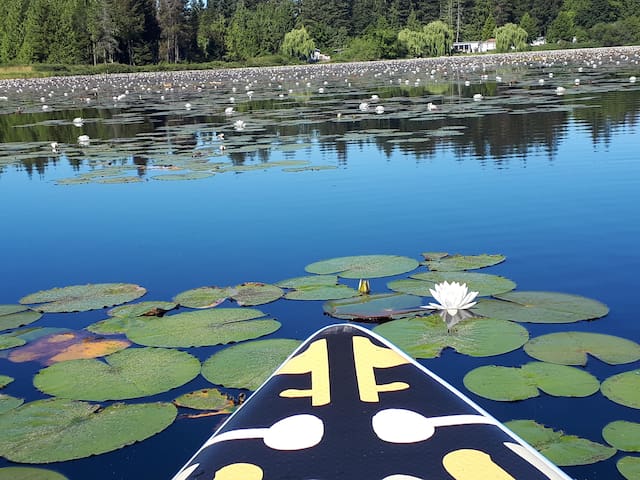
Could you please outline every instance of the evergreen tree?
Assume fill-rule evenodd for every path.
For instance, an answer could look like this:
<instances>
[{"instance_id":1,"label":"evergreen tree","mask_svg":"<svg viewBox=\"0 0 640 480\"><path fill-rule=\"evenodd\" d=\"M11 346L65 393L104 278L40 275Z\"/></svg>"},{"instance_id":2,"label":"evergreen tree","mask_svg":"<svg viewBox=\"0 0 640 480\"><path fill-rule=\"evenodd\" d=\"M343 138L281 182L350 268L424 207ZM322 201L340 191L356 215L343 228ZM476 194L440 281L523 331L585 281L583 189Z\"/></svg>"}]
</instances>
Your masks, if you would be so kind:
<instances>
[{"instance_id":1,"label":"evergreen tree","mask_svg":"<svg viewBox=\"0 0 640 480\"><path fill-rule=\"evenodd\" d=\"M16 60L24 38L24 25L27 7L28 7L28 0L4 0L0 9L0 63L6 63Z\"/></svg>"},{"instance_id":2,"label":"evergreen tree","mask_svg":"<svg viewBox=\"0 0 640 480\"><path fill-rule=\"evenodd\" d=\"M187 0L158 0L158 21L161 32L162 48L162 58L169 63L178 63L181 59L181 47L185 40L184 32L187 28L186 16Z\"/></svg>"},{"instance_id":3,"label":"evergreen tree","mask_svg":"<svg viewBox=\"0 0 640 480\"><path fill-rule=\"evenodd\" d=\"M226 21L223 15L212 8L207 7L200 17L197 36L198 45L207 60L221 60L226 53L226 32L227 30Z\"/></svg>"},{"instance_id":4,"label":"evergreen tree","mask_svg":"<svg viewBox=\"0 0 640 480\"><path fill-rule=\"evenodd\" d=\"M575 28L573 20L570 14L565 11L561 11L550 25L547 32L547 42L571 41L575 33Z\"/></svg>"},{"instance_id":5,"label":"evergreen tree","mask_svg":"<svg viewBox=\"0 0 640 480\"><path fill-rule=\"evenodd\" d=\"M486 20L481 31L481 40L484 41L490 38L493 38L495 34L496 24L495 18L491 15L486 18Z\"/></svg>"},{"instance_id":6,"label":"evergreen tree","mask_svg":"<svg viewBox=\"0 0 640 480\"><path fill-rule=\"evenodd\" d=\"M113 62L118 42L116 38L116 25L111 15L111 5L109 0L89 0L87 8L87 29L90 41L91 56L94 66L99 62Z\"/></svg>"},{"instance_id":7,"label":"evergreen tree","mask_svg":"<svg viewBox=\"0 0 640 480\"><path fill-rule=\"evenodd\" d=\"M526 12L521 18L519 24L520 28L526 31L528 36L528 39L531 40L535 39L538 35L539 29L538 31L537 21L531 16L529 12Z\"/></svg>"},{"instance_id":8,"label":"evergreen tree","mask_svg":"<svg viewBox=\"0 0 640 480\"><path fill-rule=\"evenodd\" d=\"M349 5L347 0L334 0L330 2L323 0L301 0L300 5L300 9L299 22L305 25L310 34L321 48L339 48L345 44L349 29L350 24L349 17Z\"/></svg>"},{"instance_id":9,"label":"evergreen tree","mask_svg":"<svg viewBox=\"0 0 640 480\"><path fill-rule=\"evenodd\" d=\"M31 0L26 11L25 20L23 25L24 37L17 58L19 62L28 64L36 62L44 62L48 61L49 53L50 40L55 34L55 24L53 23L57 16L55 11L50 4L48 0Z\"/></svg>"}]
</instances>

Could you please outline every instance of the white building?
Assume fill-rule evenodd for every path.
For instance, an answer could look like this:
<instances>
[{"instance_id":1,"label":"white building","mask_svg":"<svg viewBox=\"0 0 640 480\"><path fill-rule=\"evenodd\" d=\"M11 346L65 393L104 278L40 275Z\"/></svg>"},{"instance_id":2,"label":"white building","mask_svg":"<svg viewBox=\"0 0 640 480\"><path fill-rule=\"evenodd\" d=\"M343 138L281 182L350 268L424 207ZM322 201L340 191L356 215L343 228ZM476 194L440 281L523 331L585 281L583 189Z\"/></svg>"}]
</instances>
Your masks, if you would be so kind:
<instances>
[{"instance_id":1,"label":"white building","mask_svg":"<svg viewBox=\"0 0 640 480\"><path fill-rule=\"evenodd\" d=\"M454 52L469 53L485 53L496 49L496 41L493 37L484 41L455 42L454 41L453 46Z\"/></svg>"}]
</instances>

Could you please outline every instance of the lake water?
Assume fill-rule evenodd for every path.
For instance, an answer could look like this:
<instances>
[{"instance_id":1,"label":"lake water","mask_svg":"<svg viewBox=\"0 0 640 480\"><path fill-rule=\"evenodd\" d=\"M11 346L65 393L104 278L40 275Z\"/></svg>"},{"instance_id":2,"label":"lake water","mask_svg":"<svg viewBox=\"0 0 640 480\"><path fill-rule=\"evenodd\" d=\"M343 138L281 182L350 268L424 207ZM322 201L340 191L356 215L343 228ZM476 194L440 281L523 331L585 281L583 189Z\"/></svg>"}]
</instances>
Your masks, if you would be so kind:
<instances>
[{"instance_id":1,"label":"lake water","mask_svg":"<svg viewBox=\"0 0 640 480\"><path fill-rule=\"evenodd\" d=\"M640 83L630 83L630 75L640 76L640 49L521 56L506 62L503 57L210 72L175 73L0 83L0 122L1 278L0 304L14 304L30 292L69 285L111 282L136 283L147 288L146 300L169 300L179 292L206 285L229 286L248 281L271 283L305 274L304 266L315 261L348 255L393 254L421 259L421 252L500 253L507 261L482 271L515 280L519 289L573 293L606 302L611 311L604 319L570 324L525 324L532 337L554 331L585 331L606 333L640 341L637 312L640 230ZM219 418L180 419L159 435L117 451L85 459L47 465L73 479L169 478L214 430ZM601 428L612 420L640 421L639 411L613 403L599 393L584 399L542 397L507 404L470 396L502 421L525 417L602 444ZM323 314L322 302L279 301L258 307L284 325L273 337L302 339L322 326L338 321ZM439 358L422 362L463 391L462 376L473 368L484 364L519 365L531 360L521 349L498 358L468 358L448 349ZM30 400L47 397L33 388L31 376L43 366L34 362L19 365L0 357L0 373L17 378L2 392ZM104 310L70 314L45 314L36 325L81 328L107 317ZM569 475L582 479L622 478L614 467L622 452L609 460L588 466L565 468ZM639 368L640 362L613 367L590 357L587 369L601 381L616 373ZM211 386L201 375L184 387L150 398L167 402L182 393ZM159 181L153 177L195 171L215 174L195 180ZM373 292L385 292L389 277L371 280ZM221 347L192 349L202 361ZM134 183L98 183L94 181L126 177ZM81 133L91 137L89 146L77 146ZM83 126L72 125L74 117L83 117ZM64 185L68 178L89 182ZM105 176L84 176L104 169ZM61 144L54 154L49 143Z\"/></svg>"}]
</instances>

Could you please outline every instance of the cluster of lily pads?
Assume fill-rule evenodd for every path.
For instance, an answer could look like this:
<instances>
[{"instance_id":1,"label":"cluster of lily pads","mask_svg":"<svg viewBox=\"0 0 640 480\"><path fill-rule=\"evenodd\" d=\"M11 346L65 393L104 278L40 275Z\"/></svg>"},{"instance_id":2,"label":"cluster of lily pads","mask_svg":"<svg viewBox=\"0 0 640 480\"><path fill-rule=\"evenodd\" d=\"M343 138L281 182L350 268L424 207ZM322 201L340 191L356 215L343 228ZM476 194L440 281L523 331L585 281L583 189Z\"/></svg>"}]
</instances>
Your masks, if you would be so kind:
<instances>
[{"instance_id":1,"label":"cluster of lily pads","mask_svg":"<svg viewBox=\"0 0 640 480\"><path fill-rule=\"evenodd\" d=\"M323 312L336 319L373 323L373 329L416 358L435 358L447 347L473 357L497 356L521 348L535 360L520 366L488 365L471 370L464 378L465 387L478 396L497 401L516 401L539 396L541 391L551 396L586 397L600 391L607 399L634 409L640 408L640 370L632 370L611 376L601 382L584 368L589 354L613 366L640 360L640 345L624 338L582 331L563 331L530 338L526 323L558 324L601 318L608 314L607 306L593 299L561 293L517 290L514 282L501 276L468 271L496 265L506 259L501 255L454 255L428 251L421 261L397 255L361 255L318 261L305 266L307 275L269 284L251 282L229 287L205 286L181 292L170 301L137 301L147 290L134 284L94 284L56 288L27 295L14 305L0 305L0 355L12 362L38 361L44 366L33 378L33 386L50 398L24 403L23 399L0 393L0 455L14 462L35 464L65 461L111 451L157 434L173 423L180 409L204 410L207 414L229 414L239 401L229 395L229 389L255 390L300 343L300 339L276 338L258 339L278 332L281 323L255 307L277 301L323 301ZM640 424L623 418L605 426L602 434L608 445L554 431L531 420L519 420L507 424L558 465L581 465L609 458L618 451L639 452ZM445 282L459 282L480 295L477 303L468 302L457 312L436 313L424 303ZM107 309L108 317L81 330L34 326L43 314ZM201 374L213 386L180 395L171 402L126 403L131 399L145 398L181 387ZM625 456L618 463L618 470L627 478L638 478L640 456ZM389 292L367 294L364 280L396 276L387 285ZM199 347L229 344L202 361L197 357ZM20 478L13 467L0 470L0 478ZM14 380L0 374L0 389ZM360 291L347 284L360 279ZM56 472L42 478L62 478Z\"/></svg>"}]
</instances>

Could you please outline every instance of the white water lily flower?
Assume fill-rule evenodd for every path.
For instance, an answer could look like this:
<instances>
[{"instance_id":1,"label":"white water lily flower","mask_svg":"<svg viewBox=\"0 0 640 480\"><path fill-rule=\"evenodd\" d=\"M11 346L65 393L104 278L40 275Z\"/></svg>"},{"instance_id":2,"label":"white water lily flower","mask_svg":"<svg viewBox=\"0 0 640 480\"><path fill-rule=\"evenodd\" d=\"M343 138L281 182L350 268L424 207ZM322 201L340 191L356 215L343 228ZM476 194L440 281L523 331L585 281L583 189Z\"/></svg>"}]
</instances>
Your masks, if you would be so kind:
<instances>
[{"instance_id":1,"label":"white water lily flower","mask_svg":"<svg viewBox=\"0 0 640 480\"><path fill-rule=\"evenodd\" d=\"M444 310L451 315L455 315L457 311L472 308L477 302L473 301L480 292L469 291L466 283L450 282L445 281L435 285L435 289L429 289L432 296L438 303L430 303L422 308L438 310Z\"/></svg>"}]
</instances>

